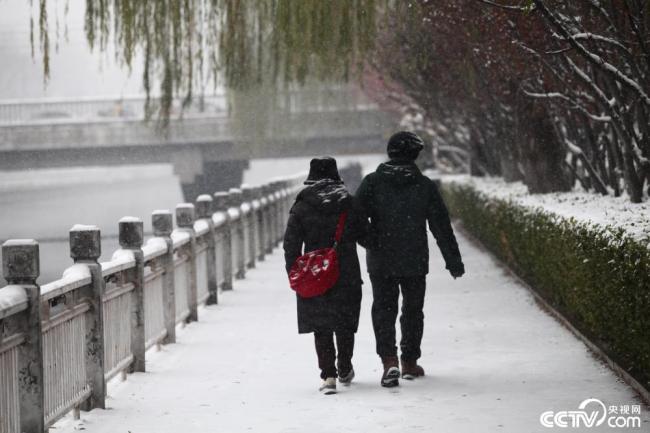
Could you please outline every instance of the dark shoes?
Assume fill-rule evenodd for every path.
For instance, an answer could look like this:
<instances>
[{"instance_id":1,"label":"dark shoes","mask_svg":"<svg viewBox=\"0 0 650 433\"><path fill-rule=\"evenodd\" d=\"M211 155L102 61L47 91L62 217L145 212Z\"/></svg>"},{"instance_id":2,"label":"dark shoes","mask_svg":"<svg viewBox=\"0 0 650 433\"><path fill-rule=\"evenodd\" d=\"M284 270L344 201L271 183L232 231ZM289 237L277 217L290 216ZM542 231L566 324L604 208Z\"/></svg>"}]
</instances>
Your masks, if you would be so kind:
<instances>
[{"instance_id":1,"label":"dark shoes","mask_svg":"<svg viewBox=\"0 0 650 433\"><path fill-rule=\"evenodd\" d=\"M338 379L341 384L346 385L350 385L355 376L355 373L353 368L349 368L351 369L346 373L344 374L343 375L339 369L339 374Z\"/></svg>"},{"instance_id":2,"label":"dark shoes","mask_svg":"<svg viewBox=\"0 0 650 433\"><path fill-rule=\"evenodd\" d=\"M398 358L393 356L394 357L382 357L382 361L384 370L381 380L381 385L384 387L394 387L399 385L399 380L400 374L403 379L412 380L425 375L424 369L415 361L401 360L401 364L402 368L400 373Z\"/></svg>"},{"instance_id":3,"label":"dark shoes","mask_svg":"<svg viewBox=\"0 0 650 433\"><path fill-rule=\"evenodd\" d=\"M398 359L395 355L390 357L382 357L382 361L384 370L381 380L381 386L386 387L394 387L399 385L399 381L400 373Z\"/></svg>"},{"instance_id":4,"label":"dark shoes","mask_svg":"<svg viewBox=\"0 0 650 433\"><path fill-rule=\"evenodd\" d=\"M403 359L401 360L402 368L402 378L408 380L412 380L418 377L421 377L425 375L424 369L419 365L418 365L416 361L408 361Z\"/></svg>"}]
</instances>

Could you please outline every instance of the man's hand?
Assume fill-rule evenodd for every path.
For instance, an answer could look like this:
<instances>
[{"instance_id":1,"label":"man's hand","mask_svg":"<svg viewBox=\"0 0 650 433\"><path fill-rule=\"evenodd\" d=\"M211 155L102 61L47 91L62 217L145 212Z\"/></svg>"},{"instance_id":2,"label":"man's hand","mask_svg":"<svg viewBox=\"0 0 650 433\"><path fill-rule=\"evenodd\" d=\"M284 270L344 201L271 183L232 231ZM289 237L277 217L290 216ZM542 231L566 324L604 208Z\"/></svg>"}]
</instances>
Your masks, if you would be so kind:
<instances>
[{"instance_id":1,"label":"man's hand","mask_svg":"<svg viewBox=\"0 0 650 433\"><path fill-rule=\"evenodd\" d=\"M448 269L451 275L454 279L461 277L465 273L464 264L461 262L452 265L448 267Z\"/></svg>"}]
</instances>

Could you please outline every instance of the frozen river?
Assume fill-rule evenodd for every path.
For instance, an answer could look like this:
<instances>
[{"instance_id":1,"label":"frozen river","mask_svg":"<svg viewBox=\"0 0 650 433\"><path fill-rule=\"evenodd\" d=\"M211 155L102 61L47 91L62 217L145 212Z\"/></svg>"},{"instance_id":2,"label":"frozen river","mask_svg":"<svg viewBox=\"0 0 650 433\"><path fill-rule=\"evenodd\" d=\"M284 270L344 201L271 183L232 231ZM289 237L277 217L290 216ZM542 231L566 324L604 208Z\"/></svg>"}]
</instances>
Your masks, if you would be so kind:
<instances>
[{"instance_id":1,"label":"frozen river","mask_svg":"<svg viewBox=\"0 0 650 433\"><path fill-rule=\"evenodd\" d=\"M148 165L144 166L98 167L0 172L0 241L15 238L33 238L39 241L41 254L41 284L57 279L65 268L71 264L68 246L68 230L76 223L97 225L101 229L103 254L100 260L108 260L118 245L117 239L118 221L123 216L136 216L143 219L146 233L151 232L150 219L151 212L156 209L174 209L183 199L179 181L171 165ZM308 169L308 158L293 158L278 160L253 160L244 175L244 182L255 185L263 183L272 177L300 172ZM382 156L341 157L340 163L349 160L358 160L369 169L382 160ZM0 287L7 283L1 278Z\"/></svg>"}]
</instances>

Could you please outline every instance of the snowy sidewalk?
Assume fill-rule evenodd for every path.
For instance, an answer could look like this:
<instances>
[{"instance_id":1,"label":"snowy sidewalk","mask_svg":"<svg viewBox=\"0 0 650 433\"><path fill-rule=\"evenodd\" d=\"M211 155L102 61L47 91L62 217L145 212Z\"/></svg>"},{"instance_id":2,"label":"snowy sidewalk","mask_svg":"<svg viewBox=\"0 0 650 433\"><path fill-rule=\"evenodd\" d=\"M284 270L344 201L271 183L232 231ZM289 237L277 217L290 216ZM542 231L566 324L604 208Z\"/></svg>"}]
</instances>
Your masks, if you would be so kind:
<instances>
[{"instance_id":1,"label":"snowy sidewalk","mask_svg":"<svg viewBox=\"0 0 650 433\"><path fill-rule=\"evenodd\" d=\"M179 332L177 344L164 346L161 352L147 355L147 373L129 375L126 382L109 385L108 409L82 413L82 421L64 420L50 432L72 432L83 428L87 433L294 432L525 432L550 431L540 425L539 416L543 411L575 410L580 402L592 396L609 405L639 404L630 389L590 355L582 342L536 306L531 295L494 263L492 259L459 233L458 238L468 274L454 281L445 270L436 247L432 244L432 272L428 278L422 363L428 376L415 382L401 381L400 388L386 389L379 387L380 363L375 353L370 316L371 290L365 273L364 300L354 360L357 376L353 385L332 396L322 396L316 391L320 381L311 335L297 335L294 295L287 286L280 249L246 274L248 279L236 282L235 291L221 294L220 304L199 310L199 320ZM642 407L641 416L644 422L640 429L622 431L650 431L649 413ZM583 431L609 431L605 426Z\"/></svg>"}]
</instances>

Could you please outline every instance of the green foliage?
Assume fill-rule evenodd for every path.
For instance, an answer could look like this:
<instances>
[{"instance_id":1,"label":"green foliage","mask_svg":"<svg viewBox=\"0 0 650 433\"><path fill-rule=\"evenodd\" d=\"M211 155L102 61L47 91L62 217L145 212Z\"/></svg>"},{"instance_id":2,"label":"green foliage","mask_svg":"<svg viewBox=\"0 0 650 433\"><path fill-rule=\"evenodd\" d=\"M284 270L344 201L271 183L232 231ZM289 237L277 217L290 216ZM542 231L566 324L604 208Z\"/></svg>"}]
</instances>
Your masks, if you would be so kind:
<instances>
[{"instance_id":1,"label":"green foliage","mask_svg":"<svg viewBox=\"0 0 650 433\"><path fill-rule=\"evenodd\" d=\"M129 68L140 53L144 63L143 86L148 96L154 85L160 85L161 105L158 110L161 118L168 119L173 95L183 95L187 104L191 101L196 88L203 90L207 85L224 85L232 89L254 92L261 86L272 88L292 83L302 84L309 79L324 81L348 81L353 73L361 70L365 53L373 47L377 12L385 0L115 0L86 0L85 33L90 47L104 52L114 40L117 60ZM49 31L47 22L48 0L40 0L38 10L40 43L45 75L49 75Z\"/></svg>"},{"instance_id":2,"label":"green foliage","mask_svg":"<svg viewBox=\"0 0 650 433\"><path fill-rule=\"evenodd\" d=\"M453 184L443 184L442 193L451 213L462 220L463 226L575 325L579 329L643 384L646 388L650 388L650 239L636 240L629 237L620 229L596 226L550 214L541 209L531 210L506 201L487 198L470 187Z\"/></svg>"}]
</instances>

